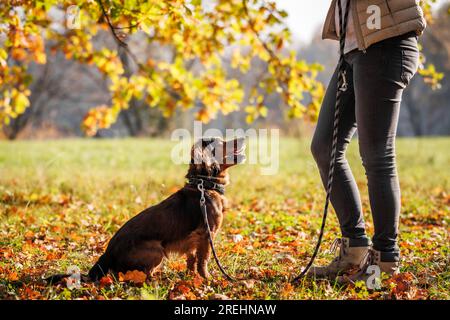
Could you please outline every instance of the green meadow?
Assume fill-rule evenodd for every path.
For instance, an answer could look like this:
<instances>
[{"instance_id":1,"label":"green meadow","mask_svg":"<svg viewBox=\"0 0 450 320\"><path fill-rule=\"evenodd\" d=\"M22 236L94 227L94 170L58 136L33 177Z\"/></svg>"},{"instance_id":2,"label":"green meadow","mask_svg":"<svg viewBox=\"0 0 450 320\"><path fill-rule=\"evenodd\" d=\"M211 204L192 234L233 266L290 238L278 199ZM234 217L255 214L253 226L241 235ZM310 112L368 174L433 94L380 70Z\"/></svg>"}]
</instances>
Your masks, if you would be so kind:
<instances>
[{"instance_id":1,"label":"green meadow","mask_svg":"<svg viewBox=\"0 0 450 320\"><path fill-rule=\"evenodd\" d=\"M449 265L450 241L450 138L398 139L397 146L398 169L402 188L402 203L400 237L399 241L402 255L401 274L393 279L384 279L381 290L370 291L362 283L341 287L330 281L303 280L298 286L288 282L307 262L317 238L325 194L314 162L309 150L309 140L284 138L280 140L279 169L275 175L262 175L259 165L249 163L230 169L231 182L226 191L229 202L223 225L215 242L219 256L227 270L232 274L248 277L247 281L233 283L224 279L214 262L210 261L211 279L205 280L187 273L184 258L172 256L153 277L138 283L121 278L102 279L99 283L83 283L80 288L70 290L62 283L50 287L41 278L66 271L69 266L76 266L85 274L102 252L113 233L127 220L145 208L157 203L184 185L187 164L173 164L170 155L175 142L159 139L21 141L12 142L0 141L0 299L210 299L227 297L231 299L450 299L450 269ZM355 140L351 144L348 157L360 188L369 235L373 230L365 177ZM325 263L334 257L328 252L329 245L340 233L333 211L327 223L326 232L317 263Z\"/></svg>"}]
</instances>

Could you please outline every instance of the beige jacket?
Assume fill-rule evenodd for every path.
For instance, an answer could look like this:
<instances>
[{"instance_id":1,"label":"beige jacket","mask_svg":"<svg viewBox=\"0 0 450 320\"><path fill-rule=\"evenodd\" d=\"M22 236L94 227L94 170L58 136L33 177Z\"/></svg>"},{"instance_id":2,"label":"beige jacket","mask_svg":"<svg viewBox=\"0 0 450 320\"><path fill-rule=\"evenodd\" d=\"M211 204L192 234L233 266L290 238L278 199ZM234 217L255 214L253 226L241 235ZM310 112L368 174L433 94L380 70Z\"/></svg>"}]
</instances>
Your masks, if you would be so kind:
<instances>
[{"instance_id":1,"label":"beige jacket","mask_svg":"<svg viewBox=\"0 0 450 320\"><path fill-rule=\"evenodd\" d=\"M419 4L419 0L350 0L352 2L350 15L352 14L359 50L366 50L370 45L388 38L398 36L413 31L420 35L426 27L426 22L423 15L423 12ZM331 39L338 40L335 23L335 10L337 10L337 0L332 0L325 22L322 35L322 39ZM375 11L378 7L381 16L379 29L373 27L373 23L374 11L368 10L375 8L369 6L376 6Z\"/></svg>"}]
</instances>

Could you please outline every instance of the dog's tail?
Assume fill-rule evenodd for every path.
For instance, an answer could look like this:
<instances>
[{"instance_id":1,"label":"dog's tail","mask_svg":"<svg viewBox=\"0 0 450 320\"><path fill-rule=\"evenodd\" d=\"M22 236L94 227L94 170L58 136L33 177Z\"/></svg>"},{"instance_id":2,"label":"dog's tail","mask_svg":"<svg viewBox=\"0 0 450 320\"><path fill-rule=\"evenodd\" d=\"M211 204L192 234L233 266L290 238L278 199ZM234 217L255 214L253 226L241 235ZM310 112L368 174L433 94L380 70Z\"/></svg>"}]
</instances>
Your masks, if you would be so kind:
<instances>
[{"instance_id":1,"label":"dog's tail","mask_svg":"<svg viewBox=\"0 0 450 320\"><path fill-rule=\"evenodd\" d=\"M71 274L55 274L44 279L48 284L53 285L58 283L67 278L69 278L73 275ZM80 281L85 283L90 281L88 280L90 280L88 276L84 274L80 275Z\"/></svg>"},{"instance_id":2,"label":"dog's tail","mask_svg":"<svg viewBox=\"0 0 450 320\"><path fill-rule=\"evenodd\" d=\"M93 281L96 281L100 279L107 274L110 268L110 266L108 260L105 256L106 255L102 255L99 259L90 270L88 274L89 279Z\"/></svg>"},{"instance_id":3,"label":"dog's tail","mask_svg":"<svg viewBox=\"0 0 450 320\"><path fill-rule=\"evenodd\" d=\"M105 275L106 275L110 268L106 258L105 258L103 254L90 270L88 274L84 274L80 275L80 281L84 283L92 281L96 281L100 279ZM73 275L68 273L64 274L55 274L44 279L49 284L55 284L60 282L63 280L72 276Z\"/></svg>"},{"instance_id":4,"label":"dog's tail","mask_svg":"<svg viewBox=\"0 0 450 320\"><path fill-rule=\"evenodd\" d=\"M46 278L45 277L45 281L49 284L55 284L62 281L65 277L66 278L70 277L70 274L58 274L50 276Z\"/></svg>"}]
</instances>

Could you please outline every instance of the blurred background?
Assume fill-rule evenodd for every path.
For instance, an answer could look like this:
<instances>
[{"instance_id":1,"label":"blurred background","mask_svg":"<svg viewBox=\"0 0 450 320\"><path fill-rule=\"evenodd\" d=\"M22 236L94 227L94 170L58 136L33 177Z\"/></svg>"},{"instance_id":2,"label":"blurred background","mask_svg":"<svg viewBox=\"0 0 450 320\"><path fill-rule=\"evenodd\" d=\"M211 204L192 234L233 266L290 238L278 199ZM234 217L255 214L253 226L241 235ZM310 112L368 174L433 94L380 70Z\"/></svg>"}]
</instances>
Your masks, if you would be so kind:
<instances>
[{"instance_id":1,"label":"blurred background","mask_svg":"<svg viewBox=\"0 0 450 320\"><path fill-rule=\"evenodd\" d=\"M7 139L40 139L83 136L80 124L87 111L94 106L106 103L110 100L107 81L94 67L65 59L62 53L48 55L48 63L44 65L31 65L33 80L31 87L30 106L25 113L12 121L10 125L3 128L0 136ZM428 63L434 64L439 72L444 73L444 78L441 82L441 88L434 90L416 75L404 94L398 131L399 136L441 136L450 134L450 31L450 19L448 19L448 0L438 0L434 10L435 23L426 30L420 41ZM324 66L324 71L320 73L319 79L326 85L335 66L338 54L337 41L321 40L321 29L329 4L328 0L307 1L277 0L277 5L290 13L286 21L293 34L293 46L299 58L311 62L318 62ZM95 137L158 136L168 136L174 128L191 128L195 110L179 112L172 118L164 118L159 108L150 108L142 102L132 101L129 109L122 112L118 121L109 129L100 130ZM260 118L250 125L246 123L244 111L235 112L225 116L220 114L206 127L225 128L246 128L250 127L280 128L285 136L308 136L312 131L315 125L300 119L287 120L278 106L281 102L278 97L268 97L269 112L266 118ZM131 47L141 58L163 56L169 54L166 48L153 46L139 40L139 34L135 34L129 41ZM229 66L229 73L246 86L252 82L263 67L254 62L248 74L239 74ZM94 38L94 45L116 48L117 46L107 31ZM122 54L121 59L124 66L128 63L126 54ZM55 18L62 13L55 12Z\"/></svg>"}]
</instances>

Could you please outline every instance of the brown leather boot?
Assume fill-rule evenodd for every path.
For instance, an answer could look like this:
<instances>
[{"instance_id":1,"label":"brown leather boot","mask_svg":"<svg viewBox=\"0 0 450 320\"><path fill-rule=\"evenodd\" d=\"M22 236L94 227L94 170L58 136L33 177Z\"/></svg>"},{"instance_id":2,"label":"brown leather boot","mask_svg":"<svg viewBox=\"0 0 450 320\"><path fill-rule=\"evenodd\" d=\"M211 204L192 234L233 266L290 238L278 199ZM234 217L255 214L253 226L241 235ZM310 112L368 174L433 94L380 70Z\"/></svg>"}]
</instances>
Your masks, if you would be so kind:
<instances>
[{"instance_id":1,"label":"brown leather boot","mask_svg":"<svg viewBox=\"0 0 450 320\"><path fill-rule=\"evenodd\" d=\"M390 276L399 273L399 262L385 262L381 261L381 252L371 248L357 272L353 274L340 276L336 279L338 283L343 284L355 283L358 281L363 281L369 289L378 289L381 282L381 274L384 273Z\"/></svg>"},{"instance_id":2,"label":"brown leather boot","mask_svg":"<svg viewBox=\"0 0 450 320\"><path fill-rule=\"evenodd\" d=\"M307 275L311 277L322 278L326 278L333 279L340 274L342 274L354 268L357 268L361 263L369 250L370 246L350 247L349 244L350 239L345 237L337 238L333 243L330 249L330 251L334 253L338 247L339 249L339 255L333 259L331 263L326 266L312 266Z\"/></svg>"}]
</instances>

